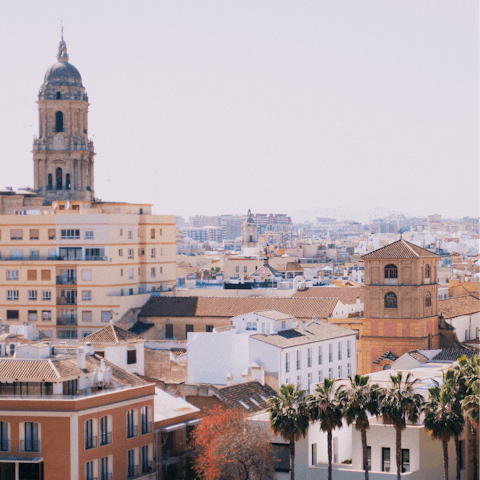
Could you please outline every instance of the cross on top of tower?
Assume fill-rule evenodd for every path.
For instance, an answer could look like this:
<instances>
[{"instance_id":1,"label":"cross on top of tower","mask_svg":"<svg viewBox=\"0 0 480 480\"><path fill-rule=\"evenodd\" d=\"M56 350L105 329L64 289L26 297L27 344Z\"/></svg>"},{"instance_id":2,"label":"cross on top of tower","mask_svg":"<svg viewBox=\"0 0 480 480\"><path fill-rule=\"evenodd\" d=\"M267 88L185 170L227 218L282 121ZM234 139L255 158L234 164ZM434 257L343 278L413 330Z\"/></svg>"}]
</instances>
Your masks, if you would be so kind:
<instances>
[{"instance_id":1,"label":"cross on top of tower","mask_svg":"<svg viewBox=\"0 0 480 480\"><path fill-rule=\"evenodd\" d=\"M63 37L63 23L62 21L61 28L61 40L59 44L59 46L57 58L59 62L68 62L69 58L67 51L67 47Z\"/></svg>"}]
</instances>

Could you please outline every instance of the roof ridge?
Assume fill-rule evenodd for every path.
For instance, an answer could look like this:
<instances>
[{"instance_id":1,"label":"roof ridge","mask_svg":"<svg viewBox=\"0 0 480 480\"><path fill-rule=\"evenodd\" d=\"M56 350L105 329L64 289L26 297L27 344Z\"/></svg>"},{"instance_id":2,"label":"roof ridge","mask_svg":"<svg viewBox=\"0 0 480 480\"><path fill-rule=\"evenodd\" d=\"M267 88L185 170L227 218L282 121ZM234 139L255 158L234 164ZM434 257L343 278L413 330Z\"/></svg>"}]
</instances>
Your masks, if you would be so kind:
<instances>
[{"instance_id":1,"label":"roof ridge","mask_svg":"<svg viewBox=\"0 0 480 480\"><path fill-rule=\"evenodd\" d=\"M55 373L57 377L57 378L61 378L61 376L54 364L54 363L50 357L49 359L47 359L49 364Z\"/></svg>"},{"instance_id":2,"label":"roof ridge","mask_svg":"<svg viewBox=\"0 0 480 480\"><path fill-rule=\"evenodd\" d=\"M118 336L116 332L115 325L111 324L112 329L114 336L115 339L117 344L120 343Z\"/></svg>"},{"instance_id":3,"label":"roof ridge","mask_svg":"<svg viewBox=\"0 0 480 480\"><path fill-rule=\"evenodd\" d=\"M414 250L410 245L409 242L408 242L402 238L401 237L400 242L403 242L407 247L408 248L418 257L419 257L419 254L416 252Z\"/></svg>"}]
</instances>

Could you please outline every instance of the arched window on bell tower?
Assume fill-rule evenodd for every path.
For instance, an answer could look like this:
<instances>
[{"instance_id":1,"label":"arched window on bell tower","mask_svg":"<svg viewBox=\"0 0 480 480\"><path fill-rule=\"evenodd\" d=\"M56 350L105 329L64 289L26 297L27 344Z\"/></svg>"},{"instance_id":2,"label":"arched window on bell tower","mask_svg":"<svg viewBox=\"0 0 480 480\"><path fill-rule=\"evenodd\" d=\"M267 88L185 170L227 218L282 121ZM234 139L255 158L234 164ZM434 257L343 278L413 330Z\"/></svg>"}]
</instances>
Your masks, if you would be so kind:
<instances>
[{"instance_id":1,"label":"arched window on bell tower","mask_svg":"<svg viewBox=\"0 0 480 480\"><path fill-rule=\"evenodd\" d=\"M425 306L427 307L431 307L432 305L432 297L430 293L431 292L427 292L425 298Z\"/></svg>"},{"instance_id":2,"label":"arched window on bell tower","mask_svg":"<svg viewBox=\"0 0 480 480\"><path fill-rule=\"evenodd\" d=\"M431 272L430 266L427 263L425 266L425 278L430 278Z\"/></svg>"},{"instance_id":3,"label":"arched window on bell tower","mask_svg":"<svg viewBox=\"0 0 480 480\"><path fill-rule=\"evenodd\" d=\"M59 166L56 170L56 188L57 190L61 190L63 187L63 177L62 170Z\"/></svg>"},{"instance_id":4,"label":"arched window on bell tower","mask_svg":"<svg viewBox=\"0 0 480 480\"><path fill-rule=\"evenodd\" d=\"M68 172L66 175L65 188L68 190L72 189L71 188L71 184L70 175Z\"/></svg>"},{"instance_id":5,"label":"arched window on bell tower","mask_svg":"<svg viewBox=\"0 0 480 480\"><path fill-rule=\"evenodd\" d=\"M398 277L398 270L396 265L392 264L388 264L385 268L384 273L385 271L385 275L384 278L389 279L397 279Z\"/></svg>"},{"instance_id":6,"label":"arched window on bell tower","mask_svg":"<svg viewBox=\"0 0 480 480\"><path fill-rule=\"evenodd\" d=\"M55 132L62 132L64 131L63 120L63 114L61 111L57 111L55 115Z\"/></svg>"},{"instance_id":7,"label":"arched window on bell tower","mask_svg":"<svg viewBox=\"0 0 480 480\"><path fill-rule=\"evenodd\" d=\"M384 307L387 308L397 308L397 297L395 293L393 292L389 292L385 295L384 300Z\"/></svg>"},{"instance_id":8,"label":"arched window on bell tower","mask_svg":"<svg viewBox=\"0 0 480 480\"><path fill-rule=\"evenodd\" d=\"M52 174L48 174L48 179L47 190L52 190L53 186L52 178Z\"/></svg>"}]
</instances>

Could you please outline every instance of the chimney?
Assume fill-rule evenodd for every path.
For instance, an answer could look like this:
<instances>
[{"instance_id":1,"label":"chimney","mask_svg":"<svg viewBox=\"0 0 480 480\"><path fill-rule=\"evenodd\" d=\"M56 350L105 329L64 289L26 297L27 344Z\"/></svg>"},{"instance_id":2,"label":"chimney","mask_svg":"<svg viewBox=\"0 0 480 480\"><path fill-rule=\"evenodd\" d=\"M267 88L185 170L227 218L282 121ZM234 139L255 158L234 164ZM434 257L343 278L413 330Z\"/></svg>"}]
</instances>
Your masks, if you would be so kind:
<instances>
[{"instance_id":1,"label":"chimney","mask_svg":"<svg viewBox=\"0 0 480 480\"><path fill-rule=\"evenodd\" d=\"M85 350L83 347L79 347L77 350L77 365L80 370L84 370L86 367L86 359Z\"/></svg>"},{"instance_id":2,"label":"chimney","mask_svg":"<svg viewBox=\"0 0 480 480\"><path fill-rule=\"evenodd\" d=\"M242 378L242 383L246 383L248 380L248 369L246 369L242 372L241 376Z\"/></svg>"},{"instance_id":3,"label":"chimney","mask_svg":"<svg viewBox=\"0 0 480 480\"><path fill-rule=\"evenodd\" d=\"M94 350L93 346L91 342L87 342L85 346L85 351L86 355L92 355L94 354Z\"/></svg>"},{"instance_id":4,"label":"chimney","mask_svg":"<svg viewBox=\"0 0 480 480\"><path fill-rule=\"evenodd\" d=\"M253 363L250 367L250 369L251 377L253 381L258 381L263 387L265 384L265 367L261 367L259 366L255 363Z\"/></svg>"},{"instance_id":5,"label":"chimney","mask_svg":"<svg viewBox=\"0 0 480 480\"><path fill-rule=\"evenodd\" d=\"M234 378L232 374L230 373L228 373L226 377L226 380L227 386L231 386L233 384L233 380Z\"/></svg>"},{"instance_id":6,"label":"chimney","mask_svg":"<svg viewBox=\"0 0 480 480\"><path fill-rule=\"evenodd\" d=\"M316 324L318 323L318 320L316 316L313 316L312 318L312 322Z\"/></svg>"},{"instance_id":7,"label":"chimney","mask_svg":"<svg viewBox=\"0 0 480 480\"><path fill-rule=\"evenodd\" d=\"M302 320L302 328L305 332L307 329L307 322L306 320Z\"/></svg>"}]
</instances>

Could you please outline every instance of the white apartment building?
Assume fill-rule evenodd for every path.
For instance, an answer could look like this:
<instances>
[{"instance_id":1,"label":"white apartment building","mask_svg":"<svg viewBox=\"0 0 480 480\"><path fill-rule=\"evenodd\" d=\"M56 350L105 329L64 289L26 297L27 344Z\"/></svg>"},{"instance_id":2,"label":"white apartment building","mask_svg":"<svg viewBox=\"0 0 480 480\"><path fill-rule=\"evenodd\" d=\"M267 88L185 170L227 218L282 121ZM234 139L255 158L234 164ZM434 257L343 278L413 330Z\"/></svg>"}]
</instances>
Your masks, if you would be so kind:
<instances>
[{"instance_id":1,"label":"white apartment building","mask_svg":"<svg viewBox=\"0 0 480 480\"><path fill-rule=\"evenodd\" d=\"M327 378L340 378L355 374L357 370L356 341L356 332L336 325L314 319L310 324L305 321L299 327L297 320L291 316L276 311L271 310L250 313L232 318L230 327L215 329L213 333L188 333L188 375L190 383L203 383L226 384L227 374L233 383L245 381L245 373L253 364L265 369L265 382L277 390L279 385L292 383L308 390L314 384Z\"/></svg>"}]
</instances>

